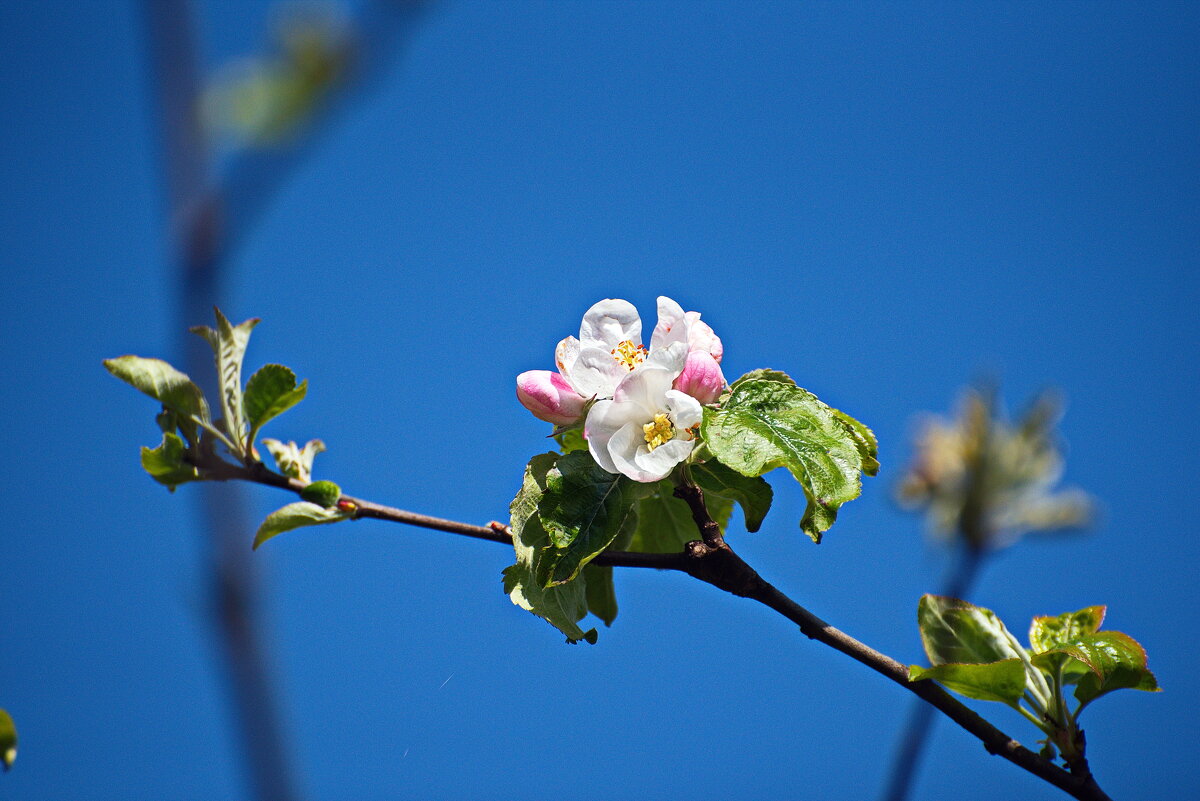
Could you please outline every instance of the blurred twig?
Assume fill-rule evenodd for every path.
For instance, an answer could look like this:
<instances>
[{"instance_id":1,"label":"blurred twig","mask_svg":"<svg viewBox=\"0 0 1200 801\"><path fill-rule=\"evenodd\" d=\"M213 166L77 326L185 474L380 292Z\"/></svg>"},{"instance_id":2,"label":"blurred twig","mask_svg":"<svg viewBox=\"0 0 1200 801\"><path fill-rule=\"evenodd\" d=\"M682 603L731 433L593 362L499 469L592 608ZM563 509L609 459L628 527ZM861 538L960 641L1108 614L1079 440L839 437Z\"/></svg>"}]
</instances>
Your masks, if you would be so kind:
<instances>
[{"instance_id":1,"label":"blurred twig","mask_svg":"<svg viewBox=\"0 0 1200 801\"><path fill-rule=\"evenodd\" d=\"M381 72L394 41L410 28L422 3L400 1L367 3L356 29L365 32L356 45L353 64L337 72L337 92L324 85L298 124L306 129L278 147L241 152L218 178L213 151L200 117L203 86L188 0L148 0L144 3L150 68L156 79L162 118L163 159L175 261L179 273L181 329L206 318L222 294L222 269L279 186L309 151L317 128L328 128L351 97L350 87L362 88ZM256 606L257 579L246 554L249 530L243 500L234 486L202 487L202 516L209 543L213 613L228 672L233 709L242 737L237 751L246 759L254 799L285 801L296 796L272 689ZM190 337L184 342L186 372L194 376L208 375L211 354L200 338Z\"/></svg>"}]
</instances>

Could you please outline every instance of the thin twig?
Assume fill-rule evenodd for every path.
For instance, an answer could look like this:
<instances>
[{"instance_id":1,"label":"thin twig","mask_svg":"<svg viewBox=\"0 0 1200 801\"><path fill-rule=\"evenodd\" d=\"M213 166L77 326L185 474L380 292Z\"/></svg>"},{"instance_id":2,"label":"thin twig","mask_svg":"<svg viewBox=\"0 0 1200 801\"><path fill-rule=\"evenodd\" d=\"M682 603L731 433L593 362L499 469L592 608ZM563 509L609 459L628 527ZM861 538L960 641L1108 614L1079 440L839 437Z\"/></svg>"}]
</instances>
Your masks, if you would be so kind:
<instances>
[{"instance_id":1,"label":"thin twig","mask_svg":"<svg viewBox=\"0 0 1200 801\"><path fill-rule=\"evenodd\" d=\"M982 742L988 753L998 755L1082 801L1111 801L1095 781L1085 764L1070 773L1029 750L929 680L910 682L906 667L820 619L766 581L720 538L719 529L713 545L700 541L689 542L681 554L606 552L596 557L593 564L681 571L733 594L758 601L797 624L803 634L851 657L924 700ZM504 544L512 544L506 525L479 526L411 512L343 495L339 501L357 506L361 516L439 530ZM261 464L244 467L221 462L201 465L202 477L213 480L247 480L299 493L304 483L272 472ZM702 493L686 491L680 494L686 500L701 531L712 532Z\"/></svg>"}]
</instances>

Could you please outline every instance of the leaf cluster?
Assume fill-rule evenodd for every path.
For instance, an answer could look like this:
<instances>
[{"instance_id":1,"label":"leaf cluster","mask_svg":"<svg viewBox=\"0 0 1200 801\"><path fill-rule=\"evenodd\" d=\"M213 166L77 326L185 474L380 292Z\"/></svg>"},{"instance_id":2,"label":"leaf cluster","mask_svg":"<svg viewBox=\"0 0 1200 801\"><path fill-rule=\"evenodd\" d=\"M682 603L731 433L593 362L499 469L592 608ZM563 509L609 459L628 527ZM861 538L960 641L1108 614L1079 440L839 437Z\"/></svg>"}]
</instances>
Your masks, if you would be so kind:
<instances>
[{"instance_id":1,"label":"leaf cluster","mask_svg":"<svg viewBox=\"0 0 1200 801\"><path fill-rule=\"evenodd\" d=\"M809 504L800 526L816 543L834 522L839 506L859 495L862 474L874 475L878 468L876 440L868 427L822 402L783 373L759 369L738 379L713 407L706 408L692 459L669 477L654 483L640 483L598 467L577 427L555 432L562 451L535 456L526 469L524 482L511 508L516 563L505 571L505 589L515 603L552 623L572 641L595 641L595 630L583 631L578 624L589 611L609 625L618 613L610 569L589 564L605 550L645 553L680 553L699 533L690 508L674 491L683 484L700 488L709 517L725 529L736 505L741 507L747 532L758 531L773 501L773 489L762 475L782 466L801 484Z\"/></svg>"}]
</instances>

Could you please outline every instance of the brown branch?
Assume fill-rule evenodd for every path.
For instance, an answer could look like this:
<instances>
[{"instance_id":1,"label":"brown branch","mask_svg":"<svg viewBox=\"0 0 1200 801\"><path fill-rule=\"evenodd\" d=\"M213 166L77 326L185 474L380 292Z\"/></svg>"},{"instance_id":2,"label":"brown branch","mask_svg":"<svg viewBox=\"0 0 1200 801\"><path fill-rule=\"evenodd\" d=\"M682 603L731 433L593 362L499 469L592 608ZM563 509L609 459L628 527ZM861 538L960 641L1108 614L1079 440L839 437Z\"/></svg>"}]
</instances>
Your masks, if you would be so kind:
<instances>
[{"instance_id":1,"label":"brown branch","mask_svg":"<svg viewBox=\"0 0 1200 801\"><path fill-rule=\"evenodd\" d=\"M982 742L986 750L1009 761L1081 801L1111 801L1094 780L1085 763L1070 772L1037 755L1000 730L930 680L909 682L907 667L821 620L766 581L724 542L718 525L709 516L700 489L684 486L675 493L688 503L698 527L708 541L690 541L681 554L604 552L592 562L599 565L679 570L729 593L760 602L798 625L803 634L848 656L889 679L934 707ZM358 508L358 515L453 533L511 545L508 527L498 523L480 526L423 515L344 495L339 502L352 504ZM304 483L274 473L261 464L243 467L222 463L202 465L204 478L219 480L249 480L299 493Z\"/></svg>"}]
</instances>

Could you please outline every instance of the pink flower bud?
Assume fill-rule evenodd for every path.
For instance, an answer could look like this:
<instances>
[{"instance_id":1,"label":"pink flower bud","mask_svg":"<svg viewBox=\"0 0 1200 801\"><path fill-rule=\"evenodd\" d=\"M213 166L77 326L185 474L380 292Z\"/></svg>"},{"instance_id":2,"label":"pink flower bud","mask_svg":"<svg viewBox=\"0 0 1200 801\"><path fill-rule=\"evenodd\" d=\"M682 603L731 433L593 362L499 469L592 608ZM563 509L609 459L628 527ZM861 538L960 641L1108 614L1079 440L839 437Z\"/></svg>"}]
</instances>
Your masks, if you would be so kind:
<instances>
[{"instance_id":1,"label":"pink flower bud","mask_svg":"<svg viewBox=\"0 0 1200 801\"><path fill-rule=\"evenodd\" d=\"M686 312L686 316L689 324L688 340L689 351L702 351L710 354L718 364L722 360L723 352L723 344L709 325L700 320L700 312Z\"/></svg>"},{"instance_id":2,"label":"pink flower bud","mask_svg":"<svg viewBox=\"0 0 1200 801\"><path fill-rule=\"evenodd\" d=\"M725 389L726 383L722 372L715 358L709 353L702 350L693 350L688 355L683 371L673 383L673 388L690 395L702 404L709 404L715 402Z\"/></svg>"},{"instance_id":3,"label":"pink flower bud","mask_svg":"<svg viewBox=\"0 0 1200 801\"><path fill-rule=\"evenodd\" d=\"M577 394L558 373L544 370L522 372L517 378L517 395L520 403L539 419L556 424L569 424L577 422L582 416L586 399Z\"/></svg>"}]
</instances>

